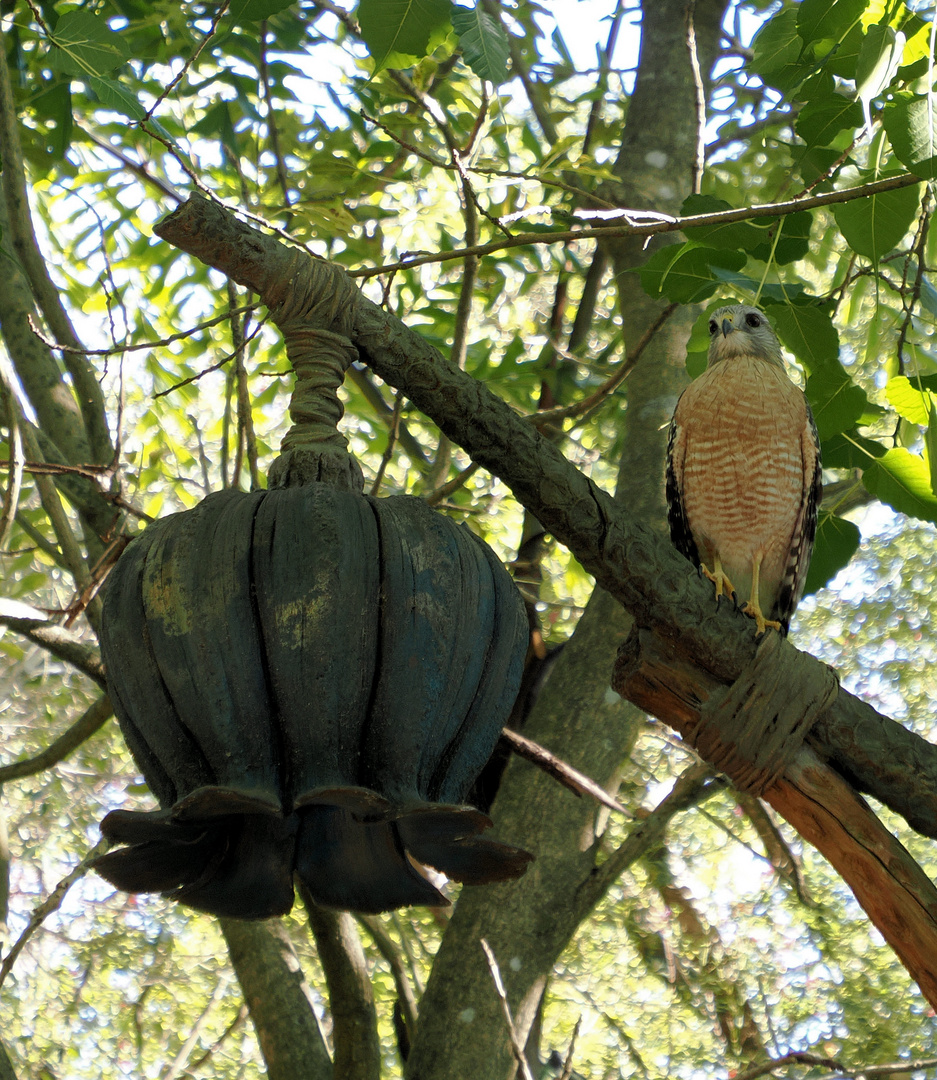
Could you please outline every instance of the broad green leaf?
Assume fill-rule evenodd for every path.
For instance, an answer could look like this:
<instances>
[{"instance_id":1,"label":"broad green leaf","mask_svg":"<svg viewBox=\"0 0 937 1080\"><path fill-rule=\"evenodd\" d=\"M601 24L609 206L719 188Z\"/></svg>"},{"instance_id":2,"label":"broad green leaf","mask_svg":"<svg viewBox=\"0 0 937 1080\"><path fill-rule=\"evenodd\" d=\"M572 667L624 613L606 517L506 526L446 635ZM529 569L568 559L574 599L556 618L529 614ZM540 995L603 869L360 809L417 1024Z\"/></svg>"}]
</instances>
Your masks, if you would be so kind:
<instances>
[{"instance_id":1,"label":"broad green leaf","mask_svg":"<svg viewBox=\"0 0 937 1080\"><path fill-rule=\"evenodd\" d=\"M903 240L915 220L920 204L920 185L910 186L851 201L834 205L832 211L837 225L852 250L876 262L893 249Z\"/></svg>"},{"instance_id":2,"label":"broad green leaf","mask_svg":"<svg viewBox=\"0 0 937 1080\"><path fill-rule=\"evenodd\" d=\"M473 9L455 8L452 13L452 26L459 38L465 61L479 78L500 85L511 77L508 69L509 45L504 29L480 6Z\"/></svg>"},{"instance_id":3,"label":"broad green leaf","mask_svg":"<svg viewBox=\"0 0 937 1080\"><path fill-rule=\"evenodd\" d=\"M761 242L749 250L752 256L766 262L770 260L777 264L786 264L804 257L809 252L809 237L813 222L812 213L805 211L800 211L780 218L761 219L766 227L762 232ZM780 236L775 244L775 232L780 228Z\"/></svg>"},{"instance_id":4,"label":"broad green leaf","mask_svg":"<svg viewBox=\"0 0 937 1080\"><path fill-rule=\"evenodd\" d=\"M819 516L814 551L806 578L804 591L806 595L812 594L827 584L847 565L858 548L860 541L860 531L854 523L830 513L821 513Z\"/></svg>"},{"instance_id":5,"label":"broad green leaf","mask_svg":"<svg viewBox=\"0 0 937 1080\"><path fill-rule=\"evenodd\" d=\"M815 305L772 305L766 310L783 345L790 350L805 367L811 376L827 365L838 365L839 345L838 334L827 312Z\"/></svg>"},{"instance_id":6,"label":"broad green leaf","mask_svg":"<svg viewBox=\"0 0 937 1080\"><path fill-rule=\"evenodd\" d=\"M52 39L54 47L49 57L54 68L72 76L82 78L107 75L129 58L129 50L121 35L112 31L104 19L85 11L73 11L65 14L58 20Z\"/></svg>"},{"instance_id":7,"label":"broad green leaf","mask_svg":"<svg viewBox=\"0 0 937 1080\"><path fill-rule=\"evenodd\" d=\"M893 100L887 103L883 111L883 120L886 132L896 155L906 169L923 179L937 179L937 102L927 95L896 94Z\"/></svg>"},{"instance_id":8,"label":"broad green leaf","mask_svg":"<svg viewBox=\"0 0 937 1080\"><path fill-rule=\"evenodd\" d=\"M903 447L898 447L889 450L866 468L863 474L863 482L868 491L899 512L937 524L937 499L931 486L930 471L923 458L913 454Z\"/></svg>"},{"instance_id":9,"label":"broad green leaf","mask_svg":"<svg viewBox=\"0 0 937 1080\"><path fill-rule=\"evenodd\" d=\"M229 17L237 24L265 20L284 10L292 4L295 0L231 0L228 12Z\"/></svg>"},{"instance_id":10,"label":"broad green leaf","mask_svg":"<svg viewBox=\"0 0 937 1080\"><path fill-rule=\"evenodd\" d=\"M760 288L760 302L780 304L794 303L801 304L812 300L801 284L764 284L749 275L737 273L731 270L716 266L712 269L718 280L747 295L752 301Z\"/></svg>"},{"instance_id":11,"label":"broad green leaf","mask_svg":"<svg viewBox=\"0 0 937 1080\"><path fill-rule=\"evenodd\" d=\"M145 110L135 95L122 84L113 80L94 77L88 77L88 84L102 104L133 120L142 120L145 115Z\"/></svg>"},{"instance_id":12,"label":"broad green leaf","mask_svg":"<svg viewBox=\"0 0 937 1080\"><path fill-rule=\"evenodd\" d=\"M712 267L719 266L738 271L747 261L745 254L737 251L716 249L689 242L682 245L670 245L655 253L640 270L642 286L650 296L664 296L677 303L695 303L704 300L715 292L718 285Z\"/></svg>"},{"instance_id":13,"label":"broad green leaf","mask_svg":"<svg viewBox=\"0 0 937 1080\"><path fill-rule=\"evenodd\" d=\"M795 130L808 147L819 146L828 146L839 132L845 129L853 129L861 125L863 115L861 107L856 101L841 94L831 92L825 96L813 97L803 106L795 122Z\"/></svg>"},{"instance_id":14,"label":"broad green leaf","mask_svg":"<svg viewBox=\"0 0 937 1080\"><path fill-rule=\"evenodd\" d=\"M922 426L927 425L933 412L933 396L927 389L920 389L905 376L896 376L889 381L886 387L886 395L889 402L899 415L914 424Z\"/></svg>"},{"instance_id":15,"label":"broad green leaf","mask_svg":"<svg viewBox=\"0 0 937 1080\"><path fill-rule=\"evenodd\" d=\"M834 43L841 41L852 28L858 24L867 5L866 0L804 0L798 6L796 12L797 31L805 43L827 41Z\"/></svg>"},{"instance_id":16,"label":"broad green leaf","mask_svg":"<svg viewBox=\"0 0 937 1080\"><path fill-rule=\"evenodd\" d=\"M859 422L868 404L866 393L850 379L846 371L840 365L827 363L807 380L806 393L811 406L821 441L851 429Z\"/></svg>"},{"instance_id":17,"label":"broad green leaf","mask_svg":"<svg viewBox=\"0 0 937 1080\"><path fill-rule=\"evenodd\" d=\"M892 81L901 63L906 39L904 34L886 25L873 25L868 28L857 60L856 77L856 97L861 103L867 129L871 127L870 104Z\"/></svg>"},{"instance_id":18,"label":"broad green leaf","mask_svg":"<svg viewBox=\"0 0 937 1080\"><path fill-rule=\"evenodd\" d=\"M723 248L747 249L761 241L762 235L753 222L742 221L733 223L708 225L688 227L685 231L688 238L697 241L705 241L708 246ZM721 212L734 209L730 203L710 195L693 194L684 201L681 210L681 216L689 216Z\"/></svg>"},{"instance_id":19,"label":"broad green leaf","mask_svg":"<svg viewBox=\"0 0 937 1080\"><path fill-rule=\"evenodd\" d=\"M753 58L749 66L751 70L763 77L766 82L782 90L794 90L810 73L810 66L800 62L803 42L797 31L797 9L789 8L781 11L767 22L758 32L752 42Z\"/></svg>"},{"instance_id":20,"label":"broad green leaf","mask_svg":"<svg viewBox=\"0 0 937 1080\"><path fill-rule=\"evenodd\" d=\"M393 57L421 58L429 53L449 32L452 9L451 0L360 0L357 15L363 39L374 62L376 71L392 64Z\"/></svg>"}]
</instances>

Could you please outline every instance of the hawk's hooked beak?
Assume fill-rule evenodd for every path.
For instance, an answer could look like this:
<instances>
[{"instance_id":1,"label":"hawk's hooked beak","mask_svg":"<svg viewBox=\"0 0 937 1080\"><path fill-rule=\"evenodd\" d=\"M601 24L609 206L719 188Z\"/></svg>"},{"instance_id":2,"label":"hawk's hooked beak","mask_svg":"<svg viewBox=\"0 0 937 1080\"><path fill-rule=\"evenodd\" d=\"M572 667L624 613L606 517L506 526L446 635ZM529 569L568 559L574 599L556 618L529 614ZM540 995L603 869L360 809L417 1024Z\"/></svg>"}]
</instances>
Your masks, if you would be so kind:
<instances>
[{"instance_id":1,"label":"hawk's hooked beak","mask_svg":"<svg viewBox=\"0 0 937 1080\"><path fill-rule=\"evenodd\" d=\"M722 332L724 337L726 337L735 330L735 328L732 319L728 317L724 317L722 321Z\"/></svg>"}]
</instances>

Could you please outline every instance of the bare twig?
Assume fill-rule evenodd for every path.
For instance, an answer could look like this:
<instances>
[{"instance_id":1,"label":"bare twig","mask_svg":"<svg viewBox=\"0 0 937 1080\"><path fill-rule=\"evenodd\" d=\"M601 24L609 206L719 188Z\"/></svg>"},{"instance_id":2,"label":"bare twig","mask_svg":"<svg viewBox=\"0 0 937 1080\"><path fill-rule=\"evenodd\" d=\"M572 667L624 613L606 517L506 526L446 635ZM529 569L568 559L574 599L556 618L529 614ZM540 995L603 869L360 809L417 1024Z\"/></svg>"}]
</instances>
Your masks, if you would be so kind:
<instances>
[{"instance_id":1,"label":"bare twig","mask_svg":"<svg viewBox=\"0 0 937 1080\"><path fill-rule=\"evenodd\" d=\"M152 118L159 107L188 73L204 49L216 33L221 20L228 11L230 0L223 0L213 18L207 33L199 43L192 55L183 65L178 73L155 100L140 123L144 125Z\"/></svg>"},{"instance_id":2,"label":"bare twig","mask_svg":"<svg viewBox=\"0 0 937 1080\"><path fill-rule=\"evenodd\" d=\"M502 729L500 738L509 745L511 750L519 756L530 762L554 778L562 785L579 796L587 794L608 808L621 813L630 818L632 815L628 809L605 791L599 784L537 743L506 727Z\"/></svg>"},{"instance_id":3,"label":"bare twig","mask_svg":"<svg viewBox=\"0 0 937 1080\"><path fill-rule=\"evenodd\" d=\"M526 418L538 426L563 418L578 416L590 411L617 389L637 363L641 355L656 334L679 306L673 303L661 311L654 323L647 329L633 349L622 361L610 377L589 396L568 406L531 413Z\"/></svg>"},{"instance_id":4,"label":"bare twig","mask_svg":"<svg viewBox=\"0 0 937 1080\"><path fill-rule=\"evenodd\" d=\"M660 214L649 220L647 212L624 209L612 211L576 211L576 217L585 220L606 220L608 224L597 227L585 227L554 232L525 233L499 239L467 249L460 249L415 255L397 262L377 267L348 272L350 277L367 278L424 264L462 259L468 254L483 256L511 248L559 243L578 240L630 236L648 236L679 231L697 226L727 224L762 217L782 216L800 211L847 202L921 183L920 177L906 173L849 188L768 204L757 204L730 210L682 217Z\"/></svg>"},{"instance_id":5,"label":"bare twig","mask_svg":"<svg viewBox=\"0 0 937 1080\"><path fill-rule=\"evenodd\" d=\"M581 1015L577 1020L572 1033L569 1046L561 1075L559 1080L570 1080L572 1072L572 1066L575 1047L582 1020Z\"/></svg>"},{"instance_id":6,"label":"bare twig","mask_svg":"<svg viewBox=\"0 0 937 1080\"><path fill-rule=\"evenodd\" d=\"M485 954L497 994L500 1000L507 1025L513 1054L517 1063L519 1072L523 1080L534 1080L521 1043L514 1025L512 1014L498 965L494 954L486 940L482 937L480 944Z\"/></svg>"},{"instance_id":7,"label":"bare twig","mask_svg":"<svg viewBox=\"0 0 937 1080\"><path fill-rule=\"evenodd\" d=\"M113 708L108 697L102 695L67 730L48 747L33 757L15 762L0 768L0 784L47 770L63 760L102 727L113 715Z\"/></svg>"},{"instance_id":8,"label":"bare twig","mask_svg":"<svg viewBox=\"0 0 937 1080\"><path fill-rule=\"evenodd\" d=\"M477 472L480 467L479 463L473 462L464 469L453 479L429 492L424 498L430 507L438 505L460 488Z\"/></svg>"},{"instance_id":9,"label":"bare twig","mask_svg":"<svg viewBox=\"0 0 937 1080\"><path fill-rule=\"evenodd\" d=\"M93 861L109 849L110 841L103 839L92 848L67 876L62 879L48 897L35 908L26 927L11 948L0 964L0 985L1 987L20 953L48 916L55 912L61 905L69 889L86 874Z\"/></svg>"},{"instance_id":10,"label":"bare twig","mask_svg":"<svg viewBox=\"0 0 937 1080\"><path fill-rule=\"evenodd\" d=\"M391 423L386 446L376 475L370 491L370 496L377 496L387 467L393 454L398 434L400 423L400 416L404 397L402 393L398 392L396 394Z\"/></svg>"},{"instance_id":11,"label":"bare twig","mask_svg":"<svg viewBox=\"0 0 937 1080\"><path fill-rule=\"evenodd\" d=\"M358 915L357 919L367 930L382 956L389 966L394 982L407 1030L412 1040L415 1034L418 1015L417 1002L403 960L395 943L379 919L371 915Z\"/></svg>"},{"instance_id":12,"label":"bare twig","mask_svg":"<svg viewBox=\"0 0 937 1080\"><path fill-rule=\"evenodd\" d=\"M175 1080L185 1068L187 1060L199 1037L214 1007L221 999L227 990L228 984L228 977L222 976L218 981L210 998L199 1016L196 1020L186 1040L175 1057L159 1080Z\"/></svg>"}]
</instances>

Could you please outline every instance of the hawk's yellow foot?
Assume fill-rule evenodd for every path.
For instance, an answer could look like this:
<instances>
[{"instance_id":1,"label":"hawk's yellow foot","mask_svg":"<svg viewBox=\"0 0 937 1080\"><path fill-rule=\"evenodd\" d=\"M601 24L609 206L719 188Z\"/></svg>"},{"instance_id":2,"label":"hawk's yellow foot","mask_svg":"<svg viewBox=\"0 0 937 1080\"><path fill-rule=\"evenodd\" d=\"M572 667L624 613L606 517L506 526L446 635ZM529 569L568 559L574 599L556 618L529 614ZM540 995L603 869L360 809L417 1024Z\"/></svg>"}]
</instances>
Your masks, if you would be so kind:
<instances>
[{"instance_id":1,"label":"hawk's yellow foot","mask_svg":"<svg viewBox=\"0 0 937 1080\"><path fill-rule=\"evenodd\" d=\"M705 577L715 584L715 594L717 602L724 595L734 599L736 592L735 588L724 571L720 560L717 557L714 561L714 568L711 572L706 565L702 563L700 565L700 570Z\"/></svg>"},{"instance_id":2,"label":"hawk's yellow foot","mask_svg":"<svg viewBox=\"0 0 937 1080\"><path fill-rule=\"evenodd\" d=\"M761 557L757 556L752 560L752 582L750 599L741 609L742 613L756 620L756 637L760 637L769 627L781 632L783 627L779 621L766 619L761 608L758 597L759 597Z\"/></svg>"}]
</instances>

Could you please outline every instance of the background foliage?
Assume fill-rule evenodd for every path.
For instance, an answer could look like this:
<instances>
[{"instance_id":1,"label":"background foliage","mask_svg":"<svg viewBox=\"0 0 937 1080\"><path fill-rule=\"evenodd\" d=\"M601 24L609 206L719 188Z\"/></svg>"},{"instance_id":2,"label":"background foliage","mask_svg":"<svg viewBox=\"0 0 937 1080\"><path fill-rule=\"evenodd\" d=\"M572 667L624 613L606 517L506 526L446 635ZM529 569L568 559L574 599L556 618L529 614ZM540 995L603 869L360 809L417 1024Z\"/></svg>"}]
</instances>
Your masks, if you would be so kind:
<instances>
[{"instance_id":1,"label":"background foliage","mask_svg":"<svg viewBox=\"0 0 937 1080\"><path fill-rule=\"evenodd\" d=\"M195 186L359 275L363 288L522 413L599 398L553 431L571 460L611 489L621 466L660 518L660 469L640 466L632 421L646 408L672 409L676 386L651 366L610 387L609 377L630 370L646 314L691 304L687 371L703 369L708 312L729 298L760 303L770 316L818 418L828 488L807 599L793 627L796 643L837 666L847 687L926 735L933 715L937 401L931 180L937 177L932 6L887 0L708 3L669 5L680 52L659 72L661 128L633 129L635 84L658 54L638 51L639 3L409 0L191 2L3 0L0 153L3 166L0 449L7 493L0 516L0 633L3 812L10 843L2 888L8 951L37 905L98 841L97 823L107 810L149 800L113 722L33 768L6 768L34 758L94 708L95 584L112 540L224 486L261 486L284 429L290 377L278 338L247 296L152 237L151 226ZM533 1068L559 1076L578 1022L572 1067L586 1077L723 1075L778 1058L778 1075L850 1073L886 1062L924 1061L916 1075L937 1073L937 1020L830 869L760 805L724 789L674 819L664 841L641 852L557 958L528 1049ZM154 896L124 897L92 875L82 877L28 942L0 990L3 1042L19 1077L255 1077L266 1067L216 924ZM361 367L346 379L344 427L373 491L417 493L472 527L517 568L547 651L573 636L592 583L564 549L544 540L502 484L478 470L409 404ZM406 910L361 926L385 1074L400 1075L400 979L420 998L449 915ZM604 779L638 821L660 801L692 759L661 725L615 711L603 664L589 683L603 722L629 730ZM607 244L563 235L623 206L686 216L820 195L894 178L896 186L848 201L688 228L623 265L611 215ZM667 80L687 67L696 36L705 167L671 150L664 127L696 122ZM286 925L324 1032L331 1033L330 999L303 913L297 908ZM625 839L633 824L602 813L593 821L599 863ZM896 820L902 839L933 877L934 849ZM36 643L40 621L67 629L72 653ZM33 466L42 460L72 467L54 486ZM564 686L547 683L554 709L571 708Z\"/></svg>"}]
</instances>

